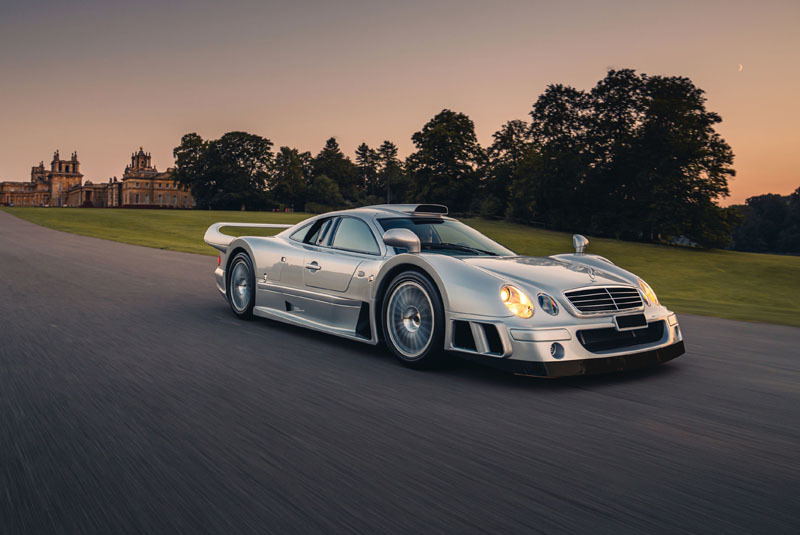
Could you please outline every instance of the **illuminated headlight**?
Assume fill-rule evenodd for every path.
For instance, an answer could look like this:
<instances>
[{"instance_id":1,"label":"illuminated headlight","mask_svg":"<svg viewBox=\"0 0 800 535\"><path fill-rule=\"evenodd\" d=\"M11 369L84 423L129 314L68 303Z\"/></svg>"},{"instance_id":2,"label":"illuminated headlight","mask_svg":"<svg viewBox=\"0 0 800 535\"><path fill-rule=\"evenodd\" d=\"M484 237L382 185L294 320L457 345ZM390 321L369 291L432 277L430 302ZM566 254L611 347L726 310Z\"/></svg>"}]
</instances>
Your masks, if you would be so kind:
<instances>
[{"instance_id":1,"label":"illuminated headlight","mask_svg":"<svg viewBox=\"0 0 800 535\"><path fill-rule=\"evenodd\" d=\"M550 296L546 294L542 293L537 296L537 300L540 308L550 315L554 316L558 314L559 310L558 306L555 300Z\"/></svg>"},{"instance_id":2,"label":"illuminated headlight","mask_svg":"<svg viewBox=\"0 0 800 535\"><path fill-rule=\"evenodd\" d=\"M639 287L644 297L647 304L653 306L658 306L659 302L657 297L655 293L649 285L643 280L640 277L638 280Z\"/></svg>"},{"instance_id":3,"label":"illuminated headlight","mask_svg":"<svg viewBox=\"0 0 800 535\"><path fill-rule=\"evenodd\" d=\"M534 310L533 304L525 293L513 286L506 285L501 288L500 294L501 299L508 309L515 315L524 319L532 317Z\"/></svg>"}]
</instances>

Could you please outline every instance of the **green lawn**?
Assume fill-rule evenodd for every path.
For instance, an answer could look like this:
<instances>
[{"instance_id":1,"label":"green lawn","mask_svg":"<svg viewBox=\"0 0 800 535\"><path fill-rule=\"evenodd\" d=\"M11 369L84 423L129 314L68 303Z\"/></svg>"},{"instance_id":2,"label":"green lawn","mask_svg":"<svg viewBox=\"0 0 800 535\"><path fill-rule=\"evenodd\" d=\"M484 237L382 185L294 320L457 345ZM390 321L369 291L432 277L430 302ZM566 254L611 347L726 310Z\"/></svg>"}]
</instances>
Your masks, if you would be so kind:
<instances>
[{"instance_id":1,"label":"green lawn","mask_svg":"<svg viewBox=\"0 0 800 535\"><path fill-rule=\"evenodd\" d=\"M219 221L293 224L307 218L311 214L287 214L283 213L181 210L99 209L69 208L1 207L3 211L46 227L78 234L149 247L216 256L217 252L203 241L204 232L211 224ZM227 230L233 235L273 235L281 229L244 229L235 227Z\"/></svg>"},{"instance_id":2,"label":"green lawn","mask_svg":"<svg viewBox=\"0 0 800 535\"><path fill-rule=\"evenodd\" d=\"M590 238L589 252L605 256L617 264L641 276L651 284L662 302L676 311L729 318L800 326L800 257L754 254L715 250L709 251ZM279 213L154 210L9 208L3 207L4 211L47 227L105 239L166 249L211 255L217 252L203 243L202 238L207 227L216 221L291 223L304 219L309 214L285 214ZM517 252L526 255L548 255L572 251L570 234L546 231L504 222L470 219L465 222ZM230 229L230 233L255 234L255 230Z\"/></svg>"}]
</instances>

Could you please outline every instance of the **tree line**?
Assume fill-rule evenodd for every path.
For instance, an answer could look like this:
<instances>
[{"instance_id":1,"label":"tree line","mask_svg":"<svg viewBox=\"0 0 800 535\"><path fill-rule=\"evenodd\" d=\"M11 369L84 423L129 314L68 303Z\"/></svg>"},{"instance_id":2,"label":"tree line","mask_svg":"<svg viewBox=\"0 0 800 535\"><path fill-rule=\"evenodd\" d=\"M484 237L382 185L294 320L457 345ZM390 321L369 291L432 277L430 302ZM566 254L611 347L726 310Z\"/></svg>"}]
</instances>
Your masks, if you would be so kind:
<instances>
[{"instance_id":1,"label":"tree line","mask_svg":"<svg viewBox=\"0 0 800 535\"><path fill-rule=\"evenodd\" d=\"M733 232L731 248L741 251L768 253L800 254L800 186L792 194L784 196L773 194L768 194L747 198L745 205L737 205L732 208L740 213L741 222Z\"/></svg>"},{"instance_id":2,"label":"tree line","mask_svg":"<svg viewBox=\"0 0 800 535\"><path fill-rule=\"evenodd\" d=\"M719 207L718 200L728 195L728 178L734 176L732 149L715 130L721 116L706 109L705 93L685 77L649 76L630 69L612 70L588 92L560 84L550 85L533 104L527 120L510 120L494 133L488 148L478 143L473 122L467 115L444 108L411 136L415 150L404 159L399 158L396 144L388 140L376 147L359 144L351 161L332 137L316 155L285 146L275 149L271 140L245 132L230 132L215 140L205 140L195 133L186 134L174 151L176 179L193 190L199 208L264 210L283 208L316 212L367 204L418 202L447 204L451 211L537 224L548 228L644 241L657 241L682 236L708 247L725 247L742 216L740 209Z\"/></svg>"}]
</instances>

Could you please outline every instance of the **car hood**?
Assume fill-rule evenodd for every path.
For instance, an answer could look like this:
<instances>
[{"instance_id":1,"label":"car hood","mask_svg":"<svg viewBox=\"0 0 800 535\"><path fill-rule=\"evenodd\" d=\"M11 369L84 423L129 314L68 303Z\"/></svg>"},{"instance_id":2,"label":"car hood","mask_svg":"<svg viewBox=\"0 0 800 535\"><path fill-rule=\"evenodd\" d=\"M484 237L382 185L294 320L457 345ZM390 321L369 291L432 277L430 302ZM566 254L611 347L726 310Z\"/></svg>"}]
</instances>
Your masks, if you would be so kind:
<instances>
[{"instance_id":1,"label":"car hood","mask_svg":"<svg viewBox=\"0 0 800 535\"><path fill-rule=\"evenodd\" d=\"M463 261L477 268L495 275L510 282L516 282L526 286L530 285L555 295L565 290L593 286L625 285L634 286L631 281L609 271L579 263L559 260L549 257L465 257Z\"/></svg>"}]
</instances>

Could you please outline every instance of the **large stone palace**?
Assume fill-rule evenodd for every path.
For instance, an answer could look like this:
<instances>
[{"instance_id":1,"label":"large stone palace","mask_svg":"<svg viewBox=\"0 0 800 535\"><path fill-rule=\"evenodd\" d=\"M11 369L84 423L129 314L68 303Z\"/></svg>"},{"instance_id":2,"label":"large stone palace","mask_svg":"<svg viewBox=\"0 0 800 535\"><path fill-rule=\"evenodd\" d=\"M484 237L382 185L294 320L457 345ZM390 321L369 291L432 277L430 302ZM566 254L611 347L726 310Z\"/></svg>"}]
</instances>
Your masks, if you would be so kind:
<instances>
[{"instance_id":1,"label":"large stone palace","mask_svg":"<svg viewBox=\"0 0 800 535\"><path fill-rule=\"evenodd\" d=\"M42 162L32 168L30 182L0 182L0 204L16 206L106 207L139 208L194 208L195 202L189 189L179 185L173 177L173 169L169 168L161 173L152 164L151 155L141 148L132 154L130 164L125 167L121 180L116 177L109 178L107 182L93 183L88 180L83 183L77 153L72 153L70 160L60 160L59 151L55 152L48 171Z\"/></svg>"},{"instance_id":2,"label":"large stone palace","mask_svg":"<svg viewBox=\"0 0 800 535\"><path fill-rule=\"evenodd\" d=\"M43 161L31 168L31 177L29 182L0 182L0 203L8 205L25 206L65 206L66 193L69 189L81 184L83 176L80 172L80 163L77 158L77 153L73 153L70 160L62 160L57 150L51 162L49 171L45 167Z\"/></svg>"}]
</instances>

